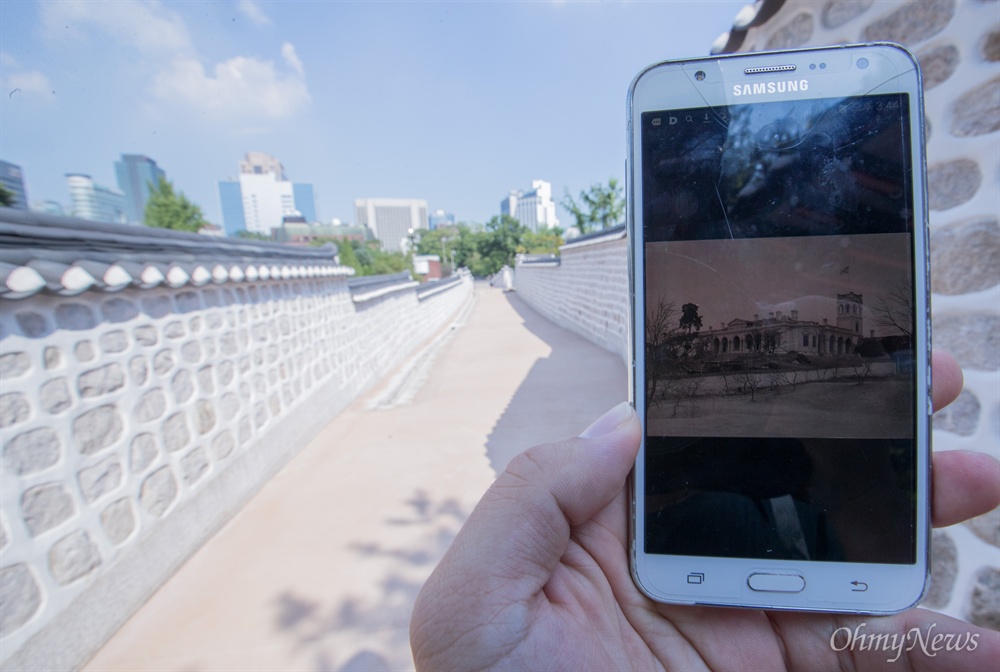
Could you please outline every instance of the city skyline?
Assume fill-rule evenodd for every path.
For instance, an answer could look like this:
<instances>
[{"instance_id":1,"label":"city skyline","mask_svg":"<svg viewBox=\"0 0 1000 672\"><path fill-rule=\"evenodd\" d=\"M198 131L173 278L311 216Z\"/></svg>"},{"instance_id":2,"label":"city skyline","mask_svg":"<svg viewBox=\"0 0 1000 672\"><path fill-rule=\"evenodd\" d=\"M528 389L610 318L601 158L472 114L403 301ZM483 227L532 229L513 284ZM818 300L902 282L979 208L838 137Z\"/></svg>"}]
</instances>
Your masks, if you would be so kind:
<instances>
[{"instance_id":1,"label":"city skyline","mask_svg":"<svg viewBox=\"0 0 1000 672\"><path fill-rule=\"evenodd\" d=\"M646 4L626 3L405 4L361 3L158 3L124 0L113 4L78 2L5 4L0 59L0 138L4 160L23 167L30 200L69 203L64 174L83 172L101 184L115 184L113 162L124 153L152 157L212 223L223 223L217 183L231 175L233 158L255 150L281 157L300 181L315 185L316 208L323 221L352 219L354 199L375 196L426 199L430 207L454 213L458 221L484 222L496 215L497 193L544 175L553 184L553 200L623 173L624 98L629 81L641 68L665 58L706 55L713 41L730 27L743 2ZM448 40L427 40L433 34L450 36ZM559 220L572 220L560 207Z\"/></svg>"}]
</instances>

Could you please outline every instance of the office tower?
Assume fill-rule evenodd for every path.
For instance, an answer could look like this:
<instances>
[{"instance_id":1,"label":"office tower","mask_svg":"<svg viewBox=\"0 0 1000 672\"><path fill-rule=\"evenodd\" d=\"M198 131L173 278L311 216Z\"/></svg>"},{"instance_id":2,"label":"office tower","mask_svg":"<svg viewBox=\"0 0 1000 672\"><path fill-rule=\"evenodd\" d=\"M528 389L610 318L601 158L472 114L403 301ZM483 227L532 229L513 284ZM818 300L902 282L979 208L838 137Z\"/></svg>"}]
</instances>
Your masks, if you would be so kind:
<instances>
[{"instance_id":1,"label":"office tower","mask_svg":"<svg viewBox=\"0 0 1000 672\"><path fill-rule=\"evenodd\" d=\"M308 223L317 221L314 194L312 184L293 183L286 178L283 166L277 158L262 152L248 152L239 164L239 176L237 180L230 179L219 183L220 199L226 235L234 235L242 230L271 236L273 229L280 227L285 216L302 216Z\"/></svg>"},{"instance_id":2,"label":"office tower","mask_svg":"<svg viewBox=\"0 0 1000 672\"><path fill-rule=\"evenodd\" d=\"M28 210L26 193L23 178L23 174L20 166L4 161L0 160L0 183L13 194L13 202L9 207L25 210Z\"/></svg>"},{"instance_id":3,"label":"office tower","mask_svg":"<svg viewBox=\"0 0 1000 672\"><path fill-rule=\"evenodd\" d=\"M81 174L66 174L71 201L72 215L81 218L100 222L123 223L127 222L125 194L115 189L96 184L89 175Z\"/></svg>"},{"instance_id":4,"label":"office tower","mask_svg":"<svg viewBox=\"0 0 1000 672\"><path fill-rule=\"evenodd\" d=\"M379 241L381 249L391 252L400 252L404 250L406 242L411 230L427 229L427 200L402 199L368 198L355 200L356 224L368 227Z\"/></svg>"},{"instance_id":5,"label":"office tower","mask_svg":"<svg viewBox=\"0 0 1000 672\"><path fill-rule=\"evenodd\" d=\"M551 184L542 180L532 180L531 191L511 191L506 198L501 201L501 214L512 216L519 220L522 225L537 233L540 229L553 228L559 226L559 222L556 216L555 205L552 199L552 191Z\"/></svg>"},{"instance_id":6,"label":"office tower","mask_svg":"<svg viewBox=\"0 0 1000 672\"><path fill-rule=\"evenodd\" d=\"M120 161L115 162L115 169L118 188L125 194L126 214L129 223L142 224L145 218L145 210L151 189L157 186L161 178L165 178L165 174L152 159L142 155L132 154L123 154Z\"/></svg>"},{"instance_id":7,"label":"office tower","mask_svg":"<svg viewBox=\"0 0 1000 672\"><path fill-rule=\"evenodd\" d=\"M436 209L429 217L429 229L433 230L440 227L454 226L456 222L454 214L446 212L442 209Z\"/></svg>"}]
</instances>

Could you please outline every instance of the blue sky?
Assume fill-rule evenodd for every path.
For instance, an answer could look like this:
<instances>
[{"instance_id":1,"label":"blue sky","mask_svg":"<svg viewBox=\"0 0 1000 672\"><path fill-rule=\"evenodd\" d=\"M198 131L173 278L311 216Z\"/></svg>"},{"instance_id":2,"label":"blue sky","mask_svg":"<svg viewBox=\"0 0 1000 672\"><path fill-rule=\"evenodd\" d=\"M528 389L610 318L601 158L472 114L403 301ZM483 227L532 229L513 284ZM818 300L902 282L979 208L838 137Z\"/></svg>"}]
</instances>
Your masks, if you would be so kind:
<instances>
[{"instance_id":1,"label":"blue sky","mask_svg":"<svg viewBox=\"0 0 1000 672\"><path fill-rule=\"evenodd\" d=\"M265 151L280 158L290 179L314 184L320 218L353 221L353 199L365 197L425 198L432 209L448 209L460 220L484 222L498 213L500 199L512 188L528 188L532 179L548 179L559 199L567 186L574 195L594 182L623 177L626 90L632 78L643 66L669 58L706 55L715 37L729 29L744 0L633 2L328 2L75 0L37 2L6 0L0 1L0 158L23 167L29 200L52 199L68 206L66 172L88 173L99 183L115 186L113 164L123 152L151 156L180 190L201 206L210 221L221 223L217 181L236 175L238 162L246 151ZM570 216L560 209L560 219L568 226Z\"/></svg>"}]
</instances>

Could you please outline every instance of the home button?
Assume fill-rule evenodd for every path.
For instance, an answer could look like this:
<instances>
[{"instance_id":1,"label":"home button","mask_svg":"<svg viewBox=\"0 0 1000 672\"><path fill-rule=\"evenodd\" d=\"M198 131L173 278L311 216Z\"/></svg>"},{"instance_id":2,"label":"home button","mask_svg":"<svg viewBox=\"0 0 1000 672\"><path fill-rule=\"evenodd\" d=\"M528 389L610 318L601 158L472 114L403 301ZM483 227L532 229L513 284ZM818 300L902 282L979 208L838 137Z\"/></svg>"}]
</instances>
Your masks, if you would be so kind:
<instances>
[{"instance_id":1,"label":"home button","mask_svg":"<svg viewBox=\"0 0 1000 672\"><path fill-rule=\"evenodd\" d=\"M749 587L754 591L763 592L796 593L801 592L805 587L805 582L804 577L798 574L764 573L754 573L749 576L747 582Z\"/></svg>"}]
</instances>

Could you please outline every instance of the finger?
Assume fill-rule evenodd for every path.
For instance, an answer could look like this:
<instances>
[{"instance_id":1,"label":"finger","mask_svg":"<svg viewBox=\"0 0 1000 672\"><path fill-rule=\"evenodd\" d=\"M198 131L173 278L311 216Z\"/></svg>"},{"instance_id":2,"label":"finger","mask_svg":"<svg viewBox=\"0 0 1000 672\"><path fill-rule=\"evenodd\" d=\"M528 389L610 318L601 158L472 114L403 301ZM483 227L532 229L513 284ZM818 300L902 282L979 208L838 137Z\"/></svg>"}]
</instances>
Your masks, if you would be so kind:
<instances>
[{"instance_id":1,"label":"finger","mask_svg":"<svg viewBox=\"0 0 1000 672\"><path fill-rule=\"evenodd\" d=\"M937 527L948 526L987 512L1000 505L1000 462L988 455L966 451L947 451L933 455L932 510L933 525Z\"/></svg>"},{"instance_id":2,"label":"finger","mask_svg":"<svg viewBox=\"0 0 1000 672\"><path fill-rule=\"evenodd\" d=\"M949 353L934 351L932 355L932 398L934 410L940 410L955 400L963 388L963 374L960 366Z\"/></svg>"}]
</instances>

